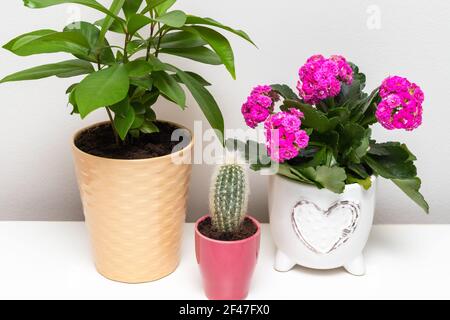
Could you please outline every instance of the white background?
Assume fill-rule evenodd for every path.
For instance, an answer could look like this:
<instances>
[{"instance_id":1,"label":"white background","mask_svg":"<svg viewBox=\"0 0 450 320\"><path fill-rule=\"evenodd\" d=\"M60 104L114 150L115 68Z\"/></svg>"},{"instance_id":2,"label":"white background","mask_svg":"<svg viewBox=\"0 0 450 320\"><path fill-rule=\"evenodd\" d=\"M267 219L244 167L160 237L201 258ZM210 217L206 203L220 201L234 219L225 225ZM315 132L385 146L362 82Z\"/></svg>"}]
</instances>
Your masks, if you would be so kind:
<instances>
[{"instance_id":1,"label":"white background","mask_svg":"<svg viewBox=\"0 0 450 320\"><path fill-rule=\"evenodd\" d=\"M377 223L450 223L449 160L450 156L448 124L450 69L450 50L448 38L450 31L450 2L445 0L382 0L306 1L278 0L180 0L177 7L193 14L212 17L225 23L246 30L258 45L258 50L230 34L235 49L238 80L233 82L223 67L206 66L180 59L183 67L201 73L215 85L211 89L223 109L227 128L245 128L239 109L252 87L257 84L284 83L294 86L297 80L297 70L311 54L321 53L325 55L340 54L359 65L368 78L368 90L374 89L387 75L402 75L418 83L426 93L424 125L412 133L387 131L378 126L374 126L374 137L380 141L395 140L405 142L418 157L417 165L423 182L423 192L431 205L431 213L428 217L400 191L388 181L381 181L378 195L376 219ZM70 145L71 136L78 128L106 118L102 111L96 112L84 122L70 114L64 90L76 80L51 79L0 85L0 220L82 220L82 212L73 169ZM19 0L4 1L0 15L0 43L4 44L17 35L39 29L50 28L59 30L77 15L88 21L101 17L91 10L69 5L37 10L25 8ZM208 185L211 167L198 165L194 168L189 210L189 221L207 213ZM0 76L33 66L67 59L66 55L44 55L20 58L2 49L0 55ZM267 215L266 178L252 173L251 185L252 191L249 213L266 222ZM194 119L204 119L190 98L191 108L182 114L176 106L161 102L156 109L160 118L176 121L192 128Z\"/></svg>"}]
</instances>

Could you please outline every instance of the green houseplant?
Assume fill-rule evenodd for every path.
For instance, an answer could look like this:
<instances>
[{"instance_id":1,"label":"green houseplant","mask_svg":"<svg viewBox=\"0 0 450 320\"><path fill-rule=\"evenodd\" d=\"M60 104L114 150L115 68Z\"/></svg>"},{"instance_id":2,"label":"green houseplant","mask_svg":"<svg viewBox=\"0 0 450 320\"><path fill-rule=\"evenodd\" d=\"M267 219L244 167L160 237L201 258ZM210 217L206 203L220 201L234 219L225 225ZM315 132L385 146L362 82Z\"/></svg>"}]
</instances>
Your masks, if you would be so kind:
<instances>
[{"instance_id":1,"label":"green houseplant","mask_svg":"<svg viewBox=\"0 0 450 320\"><path fill-rule=\"evenodd\" d=\"M218 134L219 140L223 139L224 122L219 106L207 88L210 84L200 75L163 62L163 57L169 55L185 58L211 65L224 65L235 79L234 55L229 42L219 31L228 31L252 43L245 32L228 27L210 18L197 17L171 8L177 0L113 0L108 8L94 0L23 0L25 7L37 9L63 4L76 4L86 6L105 14L104 18L93 23L84 21L73 22L61 31L42 29L19 36L6 44L4 48L19 56L61 52L73 56L70 60L44 65L18 72L3 78L0 82L32 80L55 76L62 78L86 75L81 81L75 81L67 90L74 114L84 118L99 108L104 108L109 121L83 130L75 135L73 147L77 174L85 216L92 238L97 269L108 278L125 282L143 282L158 279L172 272L178 264L182 225L184 221L187 192L191 166L187 164L174 164L169 157L174 145L170 135L181 126L158 120L153 108L160 98L169 100L184 110L186 106L186 89L190 92L208 121ZM110 32L122 35L122 42L114 46L106 37ZM188 158L193 142L190 135L190 141L178 154Z\"/></svg>"},{"instance_id":2,"label":"green houseplant","mask_svg":"<svg viewBox=\"0 0 450 320\"><path fill-rule=\"evenodd\" d=\"M242 112L247 125L253 129L263 123L266 144L260 145L264 155L258 159L252 154L257 142L238 143L256 171L276 164L277 173L269 178L269 207L272 235L278 249L274 267L279 271L287 271L297 264L316 269L329 269L343 267L352 274L363 275L365 271L362 252L369 236L373 221L376 193L376 180L380 177L390 180L428 214L429 206L420 191L421 183L414 163L416 158L406 145L399 142L377 142L373 137L371 127L378 123L387 130L405 130L410 132L418 128L422 122L424 94L419 86L403 77L389 76L369 94L364 92L366 77L356 66L337 54L327 58L319 54L309 58L299 71L299 78L296 92L286 85L256 86L242 107Z\"/></svg>"}]
</instances>

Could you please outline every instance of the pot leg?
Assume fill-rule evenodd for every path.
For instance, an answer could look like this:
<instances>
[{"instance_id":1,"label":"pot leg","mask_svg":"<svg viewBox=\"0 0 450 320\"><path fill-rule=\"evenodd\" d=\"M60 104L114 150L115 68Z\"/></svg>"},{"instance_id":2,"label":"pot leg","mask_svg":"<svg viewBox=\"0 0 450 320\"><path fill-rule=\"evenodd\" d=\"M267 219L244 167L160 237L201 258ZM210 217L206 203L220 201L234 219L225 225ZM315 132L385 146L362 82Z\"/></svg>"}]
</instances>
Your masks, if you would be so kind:
<instances>
[{"instance_id":1,"label":"pot leg","mask_svg":"<svg viewBox=\"0 0 450 320\"><path fill-rule=\"evenodd\" d=\"M296 264L296 263L291 260L285 253L280 250L277 250L274 267L276 271L282 272L286 272L291 270Z\"/></svg>"},{"instance_id":2,"label":"pot leg","mask_svg":"<svg viewBox=\"0 0 450 320\"><path fill-rule=\"evenodd\" d=\"M365 267L364 258L362 254L360 254L354 259L350 262L347 264L343 266L346 270L346 271L353 275L357 276L361 276L365 275L366 272Z\"/></svg>"}]
</instances>

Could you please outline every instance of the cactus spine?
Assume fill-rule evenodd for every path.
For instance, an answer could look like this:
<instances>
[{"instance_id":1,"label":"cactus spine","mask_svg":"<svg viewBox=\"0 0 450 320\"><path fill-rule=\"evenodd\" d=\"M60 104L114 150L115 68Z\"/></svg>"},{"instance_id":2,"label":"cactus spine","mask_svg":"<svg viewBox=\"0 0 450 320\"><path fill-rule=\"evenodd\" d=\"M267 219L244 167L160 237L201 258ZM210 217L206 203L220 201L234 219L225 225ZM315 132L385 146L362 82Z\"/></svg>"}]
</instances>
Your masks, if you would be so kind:
<instances>
[{"instance_id":1,"label":"cactus spine","mask_svg":"<svg viewBox=\"0 0 450 320\"><path fill-rule=\"evenodd\" d=\"M213 227L219 231L225 233L230 233L237 232L247 213L248 195L249 195L248 180L246 170L243 166L236 163L220 165L214 174L211 186L210 201L210 210Z\"/></svg>"}]
</instances>

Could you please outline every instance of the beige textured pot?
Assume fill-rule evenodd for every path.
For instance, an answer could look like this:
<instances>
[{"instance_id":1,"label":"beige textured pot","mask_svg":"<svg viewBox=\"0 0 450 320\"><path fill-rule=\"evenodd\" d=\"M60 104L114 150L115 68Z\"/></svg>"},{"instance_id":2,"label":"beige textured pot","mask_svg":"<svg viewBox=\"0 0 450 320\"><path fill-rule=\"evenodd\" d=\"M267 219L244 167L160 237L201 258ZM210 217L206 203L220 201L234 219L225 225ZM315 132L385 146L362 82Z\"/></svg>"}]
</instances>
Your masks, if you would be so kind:
<instances>
[{"instance_id":1,"label":"beige textured pot","mask_svg":"<svg viewBox=\"0 0 450 320\"><path fill-rule=\"evenodd\" d=\"M173 164L172 155L189 159L193 145L193 139L186 148L175 154L157 158L138 160L117 160L98 157L86 153L80 150L72 142L77 177L86 221L92 242L95 262L97 270L108 279L129 283L149 282L165 277L174 271L179 264L182 232L185 219L189 179L190 181L191 164ZM82 133L85 129L75 135L73 141Z\"/></svg>"}]
</instances>

